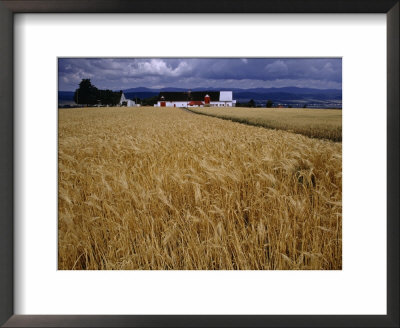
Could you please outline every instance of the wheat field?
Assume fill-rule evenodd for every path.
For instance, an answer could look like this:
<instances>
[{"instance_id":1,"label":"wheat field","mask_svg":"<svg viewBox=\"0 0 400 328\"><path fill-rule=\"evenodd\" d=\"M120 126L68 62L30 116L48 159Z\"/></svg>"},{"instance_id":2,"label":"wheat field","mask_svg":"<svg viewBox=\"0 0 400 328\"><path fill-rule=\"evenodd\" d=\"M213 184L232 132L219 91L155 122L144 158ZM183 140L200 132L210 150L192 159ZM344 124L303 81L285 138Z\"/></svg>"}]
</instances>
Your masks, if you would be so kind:
<instances>
[{"instance_id":1,"label":"wheat field","mask_svg":"<svg viewBox=\"0 0 400 328\"><path fill-rule=\"evenodd\" d=\"M218 117L234 121L268 128L285 130L305 135L311 137L338 141L342 141L342 110L336 109L319 109L297 108L254 108L232 107L205 107L201 108L189 108L193 112L211 116Z\"/></svg>"},{"instance_id":2,"label":"wheat field","mask_svg":"<svg viewBox=\"0 0 400 328\"><path fill-rule=\"evenodd\" d=\"M58 170L58 268L62 270L323 270L341 270L342 264L342 143L310 138L294 133L251 126L207 116L189 113L177 108L143 108L103 108L59 109Z\"/></svg>"}]
</instances>

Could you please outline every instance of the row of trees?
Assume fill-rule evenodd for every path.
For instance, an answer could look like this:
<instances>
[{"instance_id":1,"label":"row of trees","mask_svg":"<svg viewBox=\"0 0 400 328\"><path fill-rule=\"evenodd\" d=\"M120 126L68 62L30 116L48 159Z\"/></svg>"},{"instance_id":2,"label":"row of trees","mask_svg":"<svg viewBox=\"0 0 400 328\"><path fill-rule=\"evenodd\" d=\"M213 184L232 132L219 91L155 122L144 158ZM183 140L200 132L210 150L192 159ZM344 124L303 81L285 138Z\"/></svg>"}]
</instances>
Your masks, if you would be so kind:
<instances>
[{"instance_id":1,"label":"row of trees","mask_svg":"<svg viewBox=\"0 0 400 328\"><path fill-rule=\"evenodd\" d=\"M253 99L252 98L249 102L245 103L241 103L237 102L236 105L236 107L249 107L253 108L258 107L263 107L260 105L257 106L257 105ZM274 107L274 102L270 100L267 100L265 108L270 108ZM304 103L303 108L307 108L307 104L305 104ZM288 108L292 108L292 106L290 105L288 105Z\"/></svg>"},{"instance_id":2,"label":"row of trees","mask_svg":"<svg viewBox=\"0 0 400 328\"><path fill-rule=\"evenodd\" d=\"M113 106L117 105L120 101L122 93L122 91L116 92L109 90L101 90L96 87L91 83L90 79L83 79L80 83L74 94L74 99L75 103L89 106L92 105L109 105Z\"/></svg>"},{"instance_id":3,"label":"row of trees","mask_svg":"<svg viewBox=\"0 0 400 328\"><path fill-rule=\"evenodd\" d=\"M249 107L253 108L257 107L257 106L256 102L252 99L248 102L242 103L237 102L236 105L236 107ZM272 108L274 104L271 100L268 100L266 104L267 109L268 108Z\"/></svg>"}]
</instances>

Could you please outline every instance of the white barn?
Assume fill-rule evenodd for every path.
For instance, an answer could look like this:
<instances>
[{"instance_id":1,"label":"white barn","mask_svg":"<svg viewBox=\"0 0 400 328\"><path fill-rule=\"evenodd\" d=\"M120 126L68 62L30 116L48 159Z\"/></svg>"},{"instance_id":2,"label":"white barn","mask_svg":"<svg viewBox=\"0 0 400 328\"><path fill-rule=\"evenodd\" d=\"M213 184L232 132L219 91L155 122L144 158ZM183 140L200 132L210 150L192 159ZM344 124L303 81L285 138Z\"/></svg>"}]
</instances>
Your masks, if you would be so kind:
<instances>
[{"instance_id":1,"label":"white barn","mask_svg":"<svg viewBox=\"0 0 400 328\"><path fill-rule=\"evenodd\" d=\"M203 107L207 106L222 107L235 107L236 103L236 100L233 100L233 95L232 91L205 91L193 92L190 91L186 92L160 92L157 103L153 106L158 107Z\"/></svg>"},{"instance_id":2,"label":"white barn","mask_svg":"<svg viewBox=\"0 0 400 328\"><path fill-rule=\"evenodd\" d=\"M124 94L123 92L121 95L121 96L119 104L120 106L124 105L125 102L127 107L132 107L136 106L135 101L131 100L132 99L127 99Z\"/></svg>"}]
</instances>

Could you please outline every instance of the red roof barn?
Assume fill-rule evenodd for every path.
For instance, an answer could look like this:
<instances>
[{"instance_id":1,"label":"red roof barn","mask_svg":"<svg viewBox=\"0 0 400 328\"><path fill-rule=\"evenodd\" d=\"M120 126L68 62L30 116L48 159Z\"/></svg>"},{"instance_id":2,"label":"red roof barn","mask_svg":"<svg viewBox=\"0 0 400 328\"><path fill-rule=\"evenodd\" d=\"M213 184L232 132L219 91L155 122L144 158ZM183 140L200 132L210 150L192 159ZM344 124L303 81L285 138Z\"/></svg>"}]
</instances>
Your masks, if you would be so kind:
<instances>
[{"instance_id":1,"label":"red roof barn","mask_svg":"<svg viewBox=\"0 0 400 328\"><path fill-rule=\"evenodd\" d=\"M188 106L200 106L205 104L201 101L190 101L188 104Z\"/></svg>"}]
</instances>

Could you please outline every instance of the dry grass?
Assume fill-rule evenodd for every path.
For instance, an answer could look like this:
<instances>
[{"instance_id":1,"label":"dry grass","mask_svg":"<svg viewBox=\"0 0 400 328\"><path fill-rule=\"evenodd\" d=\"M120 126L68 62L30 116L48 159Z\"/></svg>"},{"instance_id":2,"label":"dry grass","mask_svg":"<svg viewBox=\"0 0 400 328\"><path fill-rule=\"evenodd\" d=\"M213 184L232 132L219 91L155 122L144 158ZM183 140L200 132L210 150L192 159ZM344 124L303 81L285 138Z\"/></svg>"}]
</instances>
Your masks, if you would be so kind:
<instances>
[{"instance_id":1,"label":"dry grass","mask_svg":"<svg viewBox=\"0 0 400 328\"><path fill-rule=\"evenodd\" d=\"M186 112L177 108L86 108L86 109L59 109L59 244L58 263L59 269L228 269L341 269L342 265L342 176L341 143L308 138L294 133L255 127Z\"/></svg>"},{"instance_id":2,"label":"dry grass","mask_svg":"<svg viewBox=\"0 0 400 328\"><path fill-rule=\"evenodd\" d=\"M293 108L257 108L227 107L206 107L204 108L192 108L189 110L199 113L257 126L261 126L274 129L280 129L302 134L309 137L327 139L335 141L342 141L342 110L313 109Z\"/></svg>"}]
</instances>

